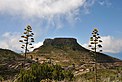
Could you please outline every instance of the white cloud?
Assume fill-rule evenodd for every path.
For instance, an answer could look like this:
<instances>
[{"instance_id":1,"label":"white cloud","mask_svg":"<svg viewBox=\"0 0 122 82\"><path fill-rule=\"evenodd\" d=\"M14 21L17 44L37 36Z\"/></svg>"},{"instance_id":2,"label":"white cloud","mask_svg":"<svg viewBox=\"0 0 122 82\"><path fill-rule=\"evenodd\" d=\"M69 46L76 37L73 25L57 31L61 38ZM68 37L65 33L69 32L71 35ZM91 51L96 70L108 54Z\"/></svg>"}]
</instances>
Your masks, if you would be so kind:
<instances>
[{"instance_id":1,"label":"white cloud","mask_svg":"<svg viewBox=\"0 0 122 82\"><path fill-rule=\"evenodd\" d=\"M42 17L40 18L51 16L53 16L57 14L65 14L73 11L78 9L79 7L83 6L86 0L69 0L71 1L67 0L30 0L32 1L28 0L0 0L0 12L3 13L9 13L18 15L22 15L26 17L27 16L32 17L30 16L38 17Z\"/></svg>"},{"instance_id":2,"label":"white cloud","mask_svg":"<svg viewBox=\"0 0 122 82\"><path fill-rule=\"evenodd\" d=\"M103 43L102 42L103 47L103 51L109 53L118 53L122 51L122 39L118 39L111 36L104 36L102 37Z\"/></svg>"},{"instance_id":3,"label":"white cloud","mask_svg":"<svg viewBox=\"0 0 122 82\"><path fill-rule=\"evenodd\" d=\"M19 38L20 40L20 34L15 32L14 33L8 32L7 32L3 34L1 39L0 42L0 48L9 49L16 51L19 51L20 49Z\"/></svg>"},{"instance_id":4,"label":"white cloud","mask_svg":"<svg viewBox=\"0 0 122 82\"><path fill-rule=\"evenodd\" d=\"M43 45L43 42L40 42L32 44L34 45L34 49L37 48L38 48Z\"/></svg>"},{"instance_id":5,"label":"white cloud","mask_svg":"<svg viewBox=\"0 0 122 82\"><path fill-rule=\"evenodd\" d=\"M21 39L21 34L16 32L12 33L11 32L7 32L3 34L1 39L0 42L0 48L7 49L8 49L19 52L22 51L21 47L21 43L19 43L20 37ZM43 42L39 42L37 43L33 43L34 48L37 48L41 46L42 44L43 46ZM32 50L31 49L31 51L32 51Z\"/></svg>"},{"instance_id":6,"label":"white cloud","mask_svg":"<svg viewBox=\"0 0 122 82\"><path fill-rule=\"evenodd\" d=\"M83 13L89 13L89 8L97 2L100 4L110 4L108 0L0 0L0 14L9 14L15 16L20 16L20 18L28 18L32 19L33 17L36 18L40 18L41 20L46 19L48 19L48 21L52 21L53 19L57 22L59 18L59 20L63 17L65 17L67 21L78 19L77 16L81 14L80 13L83 9ZM60 29L60 24L59 27Z\"/></svg>"},{"instance_id":7,"label":"white cloud","mask_svg":"<svg viewBox=\"0 0 122 82\"><path fill-rule=\"evenodd\" d=\"M64 21L65 20L72 26L75 21L79 19L80 19L79 16L81 13L88 14L90 13L89 8L91 8L92 5L94 5L94 3L100 1L94 0L0 0L0 14L8 14L13 16L11 17L15 17L18 18L15 16L19 16L20 18L29 19L30 22L30 18L32 20L37 20L40 25L40 21L45 23L45 19L47 23L46 25L52 27L57 27L55 28L59 29L63 27L63 24L62 24ZM105 1L107 0L102 0Z\"/></svg>"},{"instance_id":8,"label":"white cloud","mask_svg":"<svg viewBox=\"0 0 122 82\"><path fill-rule=\"evenodd\" d=\"M118 39L114 37L110 36L102 36L101 38L103 42L102 43L102 47L103 45L102 49L104 53L118 53L122 51L122 39ZM84 47L88 49L90 49L88 47L88 43L86 43L82 45Z\"/></svg>"},{"instance_id":9,"label":"white cloud","mask_svg":"<svg viewBox=\"0 0 122 82\"><path fill-rule=\"evenodd\" d=\"M40 24L39 28L40 26L41 28L40 20L42 24L45 23L45 19L47 24L44 25L48 25L44 27L46 28L47 27L48 29L52 27L57 27L55 28L59 29L63 27L63 23L65 19L70 25L74 23L75 19L80 15L80 8L86 9L86 5L84 5L88 2L86 1L95 1L93 0L0 0L0 15L4 14L11 15L13 16L11 17L16 17L16 16L21 18L25 20L28 20L29 18L29 21L37 21L37 24Z\"/></svg>"}]
</instances>

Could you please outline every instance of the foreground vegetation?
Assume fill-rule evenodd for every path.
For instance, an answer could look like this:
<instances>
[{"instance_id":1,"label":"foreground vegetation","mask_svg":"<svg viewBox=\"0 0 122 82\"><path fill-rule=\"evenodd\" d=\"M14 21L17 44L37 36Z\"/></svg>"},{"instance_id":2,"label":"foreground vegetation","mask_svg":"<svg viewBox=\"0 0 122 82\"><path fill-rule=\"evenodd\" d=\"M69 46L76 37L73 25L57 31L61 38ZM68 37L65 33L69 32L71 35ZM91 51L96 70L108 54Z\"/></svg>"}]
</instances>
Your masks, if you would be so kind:
<instances>
[{"instance_id":1,"label":"foreground vegetation","mask_svg":"<svg viewBox=\"0 0 122 82\"><path fill-rule=\"evenodd\" d=\"M56 65L42 64L35 63L33 64L32 64L30 68L26 69L22 69L19 74L16 80L16 82L39 82L43 80L48 80L52 81L53 80L58 81L65 80L72 81L74 77L73 73L71 71L62 69L60 65Z\"/></svg>"},{"instance_id":2,"label":"foreground vegetation","mask_svg":"<svg viewBox=\"0 0 122 82\"><path fill-rule=\"evenodd\" d=\"M113 69L114 68L110 69L101 69L97 70L97 82L122 82L122 71L121 73L122 67L118 67L119 69L119 70L115 68ZM76 82L94 82L95 80L95 72L93 71L89 72L88 72L81 75L79 75L76 77L74 78L78 78L76 80Z\"/></svg>"}]
</instances>

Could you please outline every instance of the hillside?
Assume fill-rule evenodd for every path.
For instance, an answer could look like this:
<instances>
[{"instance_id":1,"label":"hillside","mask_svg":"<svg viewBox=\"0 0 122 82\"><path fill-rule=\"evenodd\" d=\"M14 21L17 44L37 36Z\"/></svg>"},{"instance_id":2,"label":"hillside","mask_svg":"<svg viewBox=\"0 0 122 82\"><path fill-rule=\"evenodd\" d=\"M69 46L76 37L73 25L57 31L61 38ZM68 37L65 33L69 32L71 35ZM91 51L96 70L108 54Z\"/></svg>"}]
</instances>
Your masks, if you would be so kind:
<instances>
[{"instance_id":1,"label":"hillside","mask_svg":"<svg viewBox=\"0 0 122 82\"><path fill-rule=\"evenodd\" d=\"M18 59L22 58L23 57L19 54L10 50L6 49L0 49L0 64L4 62L17 60Z\"/></svg>"},{"instance_id":2,"label":"hillside","mask_svg":"<svg viewBox=\"0 0 122 82\"><path fill-rule=\"evenodd\" d=\"M94 82L95 72L95 57L97 60L97 65L96 63L97 69L97 73L98 77L96 78L99 78L99 82L111 82L122 81L121 74L122 76L122 71L121 73L122 67L122 60L112 57L102 53L98 53L94 54L95 53L91 51L86 49L77 43L77 40L74 38L55 38L53 39L45 39L45 42L44 40L43 45L33 51L32 53L28 54L28 58L31 55L34 59L38 59L38 62L41 63L48 62L50 64L57 64L61 65L64 69L68 70L72 70L75 76L75 82ZM105 79L104 80L104 81L101 80Z\"/></svg>"},{"instance_id":3,"label":"hillside","mask_svg":"<svg viewBox=\"0 0 122 82\"><path fill-rule=\"evenodd\" d=\"M6 49L0 49L0 78L1 76L4 80L13 78L17 73L19 73L20 68L22 61L20 60L23 60L23 57L19 54L10 50Z\"/></svg>"},{"instance_id":4,"label":"hillside","mask_svg":"<svg viewBox=\"0 0 122 82\"><path fill-rule=\"evenodd\" d=\"M57 64L61 65L63 69L72 71L76 79L75 79L76 81L74 82L86 82L84 81L89 79L89 81L87 82L93 82L95 73L94 70L94 66L95 64L94 60L97 55L97 72L100 77L100 79L106 79L114 78L110 81L121 80L120 76L117 75L122 74L121 69L122 71L122 60L112 57L102 53L98 53L94 54L95 53L91 51L84 48L80 45L78 44L76 39L74 38L56 38L52 39L45 39L45 42L44 40L43 45L36 49L34 51L27 54L28 57L26 61L25 62L25 69L26 69L35 61L38 61L38 63L42 63L47 62L47 63L52 65ZM22 68L22 64L24 61L24 57L21 55L17 53L10 50L4 49L0 49L0 79L1 77L5 80L10 80L15 79L16 75L19 73L21 68ZM34 61L33 61L29 58L32 58ZM116 79L113 77L119 77ZM100 82L102 82L101 80Z\"/></svg>"}]
</instances>

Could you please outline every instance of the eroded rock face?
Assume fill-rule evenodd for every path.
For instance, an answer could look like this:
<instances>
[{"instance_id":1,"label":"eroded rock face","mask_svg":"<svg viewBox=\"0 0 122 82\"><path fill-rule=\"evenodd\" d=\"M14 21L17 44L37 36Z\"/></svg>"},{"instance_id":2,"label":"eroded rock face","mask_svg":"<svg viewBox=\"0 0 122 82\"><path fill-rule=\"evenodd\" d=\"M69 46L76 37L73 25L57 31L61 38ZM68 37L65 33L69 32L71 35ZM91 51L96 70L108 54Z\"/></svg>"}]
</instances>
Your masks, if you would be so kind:
<instances>
[{"instance_id":1,"label":"eroded rock face","mask_svg":"<svg viewBox=\"0 0 122 82\"><path fill-rule=\"evenodd\" d=\"M44 45L47 46L45 45L58 46L71 46L78 45L77 40L74 38L56 38L52 39L45 39L44 43L42 44Z\"/></svg>"},{"instance_id":2,"label":"eroded rock face","mask_svg":"<svg viewBox=\"0 0 122 82\"><path fill-rule=\"evenodd\" d=\"M70 50L77 51L75 50L81 51L85 51L86 49L82 47L82 46L78 44L77 39L73 38L55 38L53 39L45 39L43 43L43 45L38 48L34 49L34 52L42 51L46 51L50 52L51 51L55 48L56 49L60 49L66 51L66 50ZM55 51L55 50L54 49L54 51Z\"/></svg>"}]
</instances>

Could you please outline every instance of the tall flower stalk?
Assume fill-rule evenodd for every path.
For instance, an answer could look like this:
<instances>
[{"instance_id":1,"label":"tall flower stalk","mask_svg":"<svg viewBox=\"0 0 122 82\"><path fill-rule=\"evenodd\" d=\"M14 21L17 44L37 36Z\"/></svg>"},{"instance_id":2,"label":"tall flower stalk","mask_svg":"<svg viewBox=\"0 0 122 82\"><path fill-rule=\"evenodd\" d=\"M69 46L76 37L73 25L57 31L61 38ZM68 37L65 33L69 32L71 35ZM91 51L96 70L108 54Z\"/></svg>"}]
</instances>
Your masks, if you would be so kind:
<instances>
[{"instance_id":1,"label":"tall flower stalk","mask_svg":"<svg viewBox=\"0 0 122 82\"><path fill-rule=\"evenodd\" d=\"M97 80L97 61L98 63L97 57L97 53L95 52L102 52L102 48L101 50L102 46L101 44L102 40L99 38L101 38L98 33L98 29L95 28L92 33L92 37L90 37L90 45L89 46L94 53L95 57L95 82L99 82Z\"/></svg>"},{"instance_id":2,"label":"tall flower stalk","mask_svg":"<svg viewBox=\"0 0 122 82\"><path fill-rule=\"evenodd\" d=\"M32 44L34 42L34 38L33 37L34 33L32 32L32 28L29 24L24 30L24 32L22 36L21 35L21 40L18 41L22 43L21 47L24 51L25 57L25 61L27 57L28 56L26 56L29 51L29 49L30 49L34 48Z\"/></svg>"}]
</instances>

